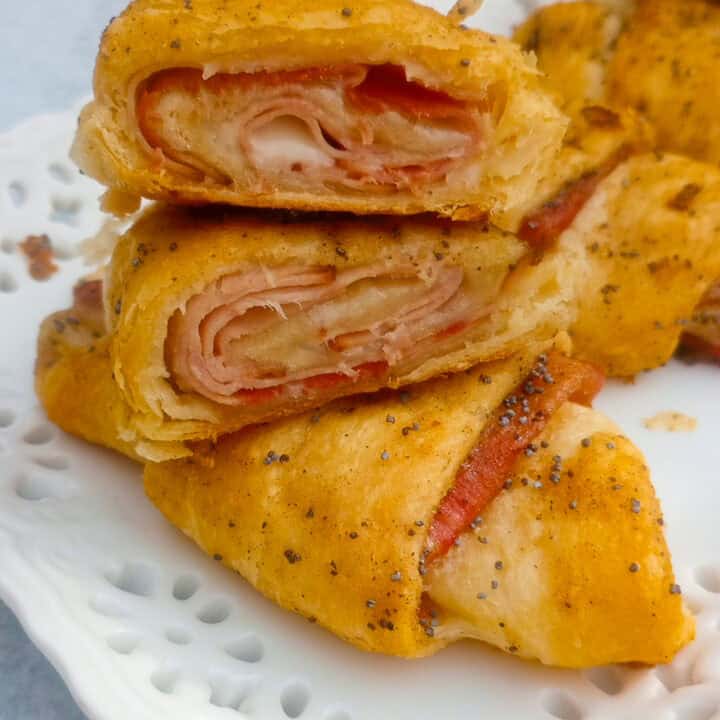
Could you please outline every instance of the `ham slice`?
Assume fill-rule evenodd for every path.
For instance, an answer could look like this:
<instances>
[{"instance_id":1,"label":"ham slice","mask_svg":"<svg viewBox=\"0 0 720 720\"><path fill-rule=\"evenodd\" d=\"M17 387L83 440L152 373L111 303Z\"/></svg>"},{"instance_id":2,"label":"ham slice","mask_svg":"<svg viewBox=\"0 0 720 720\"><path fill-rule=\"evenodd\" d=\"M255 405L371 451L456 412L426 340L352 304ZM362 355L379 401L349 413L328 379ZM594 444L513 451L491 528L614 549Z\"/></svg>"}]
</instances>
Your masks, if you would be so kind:
<instances>
[{"instance_id":1,"label":"ham slice","mask_svg":"<svg viewBox=\"0 0 720 720\"><path fill-rule=\"evenodd\" d=\"M161 153L160 157L221 182L249 182L262 191L276 187L304 189L331 184L360 189L368 185L411 190L443 180L449 172L474 159L483 149L483 127L489 116L487 109L408 80L403 67L351 65L285 72L220 74L204 79L200 70L181 68L157 72L140 88L136 107L139 130L152 151Z\"/></svg>"},{"instance_id":2,"label":"ham slice","mask_svg":"<svg viewBox=\"0 0 720 720\"><path fill-rule=\"evenodd\" d=\"M196 393L212 401L231 406L268 402L280 397L322 392L341 383L351 386L369 377L385 379L398 367L415 366L452 346L462 347L466 332L492 309L483 306L463 287L463 269L449 265L434 265L430 268L382 262L339 271L332 267L292 265L270 268L258 266L223 277L188 301L183 311L177 311L169 323L165 356L175 384L183 391Z\"/></svg>"}]
</instances>

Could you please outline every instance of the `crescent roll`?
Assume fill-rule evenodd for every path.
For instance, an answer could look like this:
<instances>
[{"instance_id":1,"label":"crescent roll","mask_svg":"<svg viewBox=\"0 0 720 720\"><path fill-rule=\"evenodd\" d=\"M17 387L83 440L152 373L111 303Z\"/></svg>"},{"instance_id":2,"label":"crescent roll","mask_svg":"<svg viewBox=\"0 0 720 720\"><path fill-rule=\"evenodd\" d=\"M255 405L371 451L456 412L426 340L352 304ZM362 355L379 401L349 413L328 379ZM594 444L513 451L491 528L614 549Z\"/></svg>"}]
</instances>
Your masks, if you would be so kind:
<instances>
[{"instance_id":1,"label":"crescent roll","mask_svg":"<svg viewBox=\"0 0 720 720\"><path fill-rule=\"evenodd\" d=\"M340 0L317 0L311 8L300 0L285 0L259 5L253 0L196 0L185 4L163 0L135 0L104 32L95 70L95 99L83 111L72 155L80 168L127 199L128 193L184 204L220 203L279 208L403 214L431 211L458 219L490 218L532 195L540 171L558 149L567 122L543 87L531 61L509 40L459 28L439 13L406 0L366 0L352 5Z\"/></svg>"},{"instance_id":2,"label":"crescent roll","mask_svg":"<svg viewBox=\"0 0 720 720\"><path fill-rule=\"evenodd\" d=\"M718 294L710 289L720 274L720 172L716 167L676 155L647 152L654 144L653 132L635 113L614 111L599 105L585 105L573 119L572 128L559 155L549 167L539 187L535 202L523 206L524 215L512 223L518 226L518 236L541 253L561 242L567 247L578 246L588 251L587 270L577 300L577 317L570 328L575 354L602 366L610 376L629 376L662 365L670 359L684 332L700 330L698 337L712 333L716 324L710 303ZM696 310L697 304L707 293L708 301Z\"/></svg>"},{"instance_id":3,"label":"crescent roll","mask_svg":"<svg viewBox=\"0 0 720 720\"><path fill-rule=\"evenodd\" d=\"M323 219L211 209L205 210L159 207L150 210L118 243L108 270L105 293L107 335L91 344L111 355L112 383L117 386L123 411L118 435L135 445L137 453L151 459L188 454L183 442L214 438L247 425L318 407L336 397L419 382L444 373L461 371L481 361L510 355L529 342L547 340L568 326L574 314L575 279L565 279L571 266L582 275L585 250L559 246L538 264L519 239L480 223L451 223L428 219ZM51 416L66 416L63 382L50 381L45 375L72 373L73 362L56 353L55 362L40 366L40 396ZM53 319L47 321L41 344L66 344Z\"/></svg>"},{"instance_id":4,"label":"crescent roll","mask_svg":"<svg viewBox=\"0 0 720 720\"><path fill-rule=\"evenodd\" d=\"M552 353L533 364L529 356L516 357L412 388L408 394L391 393L340 400L319 411L240 431L187 459L145 466L145 485L148 496L172 523L277 604L312 619L361 649L407 657L425 656L460 638L476 638L513 654L556 666L583 667L618 662L665 663L694 636L694 624L675 582L662 527L662 515L642 455L609 420L571 399L587 401L596 389L596 371Z\"/></svg>"},{"instance_id":5,"label":"crescent roll","mask_svg":"<svg viewBox=\"0 0 720 720\"><path fill-rule=\"evenodd\" d=\"M656 129L660 149L681 153L715 164L720 163L720 126L717 121L717 109L720 104L720 87L717 82L720 66L717 50L720 6L711 0L639 0L631 3L579 2L561 3L541 8L516 32L515 38L525 49L534 51L564 107L572 114L583 104L609 104L614 107L635 109L646 117Z\"/></svg>"}]
</instances>

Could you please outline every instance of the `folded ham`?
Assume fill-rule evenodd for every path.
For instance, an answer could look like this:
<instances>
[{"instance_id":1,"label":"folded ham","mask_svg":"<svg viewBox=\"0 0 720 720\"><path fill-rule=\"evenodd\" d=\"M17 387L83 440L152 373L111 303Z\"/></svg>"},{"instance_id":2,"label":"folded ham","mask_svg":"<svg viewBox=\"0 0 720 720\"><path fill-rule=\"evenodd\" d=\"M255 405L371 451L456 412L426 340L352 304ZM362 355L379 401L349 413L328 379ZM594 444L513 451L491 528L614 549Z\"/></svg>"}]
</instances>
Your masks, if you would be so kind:
<instances>
[{"instance_id":1,"label":"folded ham","mask_svg":"<svg viewBox=\"0 0 720 720\"><path fill-rule=\"evenodd\" d=\"M95 99L82 113L73 156L82 169L114 190L110 207L127 209L131 194L186 204L217 202L264 207L403 214L431 211L461 219L489 218L498 225L504 212L531 196L541 170L557 149L567 124L522 52L507 40L458 28L444 16L407 0L366 0L354 9L337 0L319 0L310 9L301 0L283 0L257 8L254 0L236 0L229 11L224 0L196 0L191 10L156 0L137 0L105 31L95 73Z\"/></svg>"},{"instance_id":2,"label":"folded ham","mask_svg":"<svg viewBox=\"0 0 720 720\"><path fill-rule=\"evenodd\" d=\"M330 266L286 266L272 269L259 267L223 277L189 300L184 311L176 313L170 321L166 350L174 380L182 390L195 392L216 402L232 405L260 402L281 391L292 397L312 388L354 383L363 376L384 376L390 368L399 373L442 346L462 345L464 332L493 309L463 284L465 271L460 266L422 267L384 262L342 271Z\"/></svg>"},{"instance_id":3,"label":"folded ham","mask_svg":"<svg viewBox=\"0 0 720 720\"><path fill-rule=\"evenodd\" d=\"M107 323L101 338L91 340L95 352L108 352L123 412L120 437L147 459L187 455L187 442L217 437L248 425L321 406L336 397L402 386L448 372L462 371L481 360L504 357L531 342L550 339L572 322L575 298L586 268L586 250L558 244L539 263L519 239L481 223L451 223L430 218L406 219L325 217L156 206L150 209L118 243L108 270L104 295ZM52 417L61 383L49 379L69 371L61 357L47 363L45 388L40 393ZM55 343L64 341L55 330L55 321L65 322L62 314L44 325ZM576 273L568 280L561 279L570 263Z\"/></svg>"},{"instance_id":4,"label":"folded ham","mask_svg":"<svg viewBox=\"0 0 720 720\"><path fill-rule=\"evenodd\" d=\"M419 192L426 186L446 180L451 173L470 172L473 164L486 152L492 123L489 106L460 100L407 79L405 68L392 65L370 66L350 65L288 72L241 74L218 74L204 80L201 70L181 69L163 71L151 77L140 90L137 108L138 123L143 139L166 160L179 164L178 172L189 169L223 184L243 184L259 194L280 188L301 192L323 192L326 185L357 190L365 188Z\"/></svg>"}]
</instances>

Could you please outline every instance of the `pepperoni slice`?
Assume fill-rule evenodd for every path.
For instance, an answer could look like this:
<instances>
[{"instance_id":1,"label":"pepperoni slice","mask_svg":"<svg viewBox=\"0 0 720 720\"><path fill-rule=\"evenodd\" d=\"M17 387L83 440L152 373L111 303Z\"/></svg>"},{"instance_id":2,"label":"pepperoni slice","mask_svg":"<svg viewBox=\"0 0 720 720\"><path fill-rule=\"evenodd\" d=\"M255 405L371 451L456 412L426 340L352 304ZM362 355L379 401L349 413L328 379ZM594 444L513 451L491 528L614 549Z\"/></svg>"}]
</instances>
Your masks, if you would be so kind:
<instances>
[{"instance_id":1,"label":"pepperoni slice","mask_svg":"<svg viewBox=\"0 0 720 720\"><path fill-rule=\"evenodd\" d=\"M699 359L707 359L715 362L720 363L720 343L714 343L691 333L684 333L681 342L681 350L686 356Z\"/></svg>"},{"instance_id":2,"label":"pepperoni slice","mask_svg":"<svg viewBox=\"0 0 720 720\"><path fill-rule=\"evenodd\" d=\"M467 110L464 102L452 98L446 93L428 88L416 82L407 80L405 69L400 66L387 65L369 66L365 79L361 84L347 89L347 95L353 104L361 110L377 115L391 108L411 117L437 119L467 114Z\"/></svg>"},{"instance_id":3,"label":"pepperoni slice","mask_svg":"<svg viewBox=\"0 0 720 720\"><path fill-rule=\"evenodd\" d=\"M549 248L559 236L569 227L593 195L601 182L606 178L629 156L632 150L626 145L596 169L584 175L570 184L551 200L526 216L521 225L518 235L522 240L539 249Z\"/></svg>"},{"instance_id":4,"label":"pepperoni slice","mask_svg":"<svg viewBox=\"0 0 720 720\"><path fill-rule=\"evenodd\" d=\"M384 361L370 362L362 364L353 369L358 373L354 378L342 373L328 373L308 378L302 381L303 386L309 390L323 390L333 388L342 383L350 384L354 384L367 378L378 377L386 373L389 367L388 363Z\"/></svg>"},{"instance_id":5,"label":"pepperoni slice","mask_svg":"<svg viewBox=\"0 0 720 720\"><path fill-rule=\"evenodd\" d=\"M540 434L559 407L569 400L588 405L603 386L604 380L602 372L593 366L554 352L546 356L542 356L525 382L508 396L487 422L476 445L458 471L454 484L440 503L430 527L429 540L424 561L425 566L445 555L460 535L499 493L521 454L532 449L531 443Z\"/></svg>"}]
</instances>

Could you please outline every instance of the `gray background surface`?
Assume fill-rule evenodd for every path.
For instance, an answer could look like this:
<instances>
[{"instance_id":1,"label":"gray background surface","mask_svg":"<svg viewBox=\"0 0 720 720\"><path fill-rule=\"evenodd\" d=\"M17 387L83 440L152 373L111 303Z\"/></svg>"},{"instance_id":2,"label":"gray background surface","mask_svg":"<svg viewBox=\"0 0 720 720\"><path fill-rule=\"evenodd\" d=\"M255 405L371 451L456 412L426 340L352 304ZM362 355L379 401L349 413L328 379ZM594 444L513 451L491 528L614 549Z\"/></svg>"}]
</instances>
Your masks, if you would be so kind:
<instances>
[{"instance_id":1,"label":"gray background surface","mask_svg":"<svg viewBox=\"0 0 720 720\"><path fill-rule=\"evenodd\" d=\"M76 99L89 94L93 62L100 34L109 19L124 7L126 0L0 0L0 131L10 128L26 117L41 112L68 109ZM30 642L8 609L0 601L0 720L80 720L84 717L73 701L58 675Z\"/></svg>"}]
</instances>

